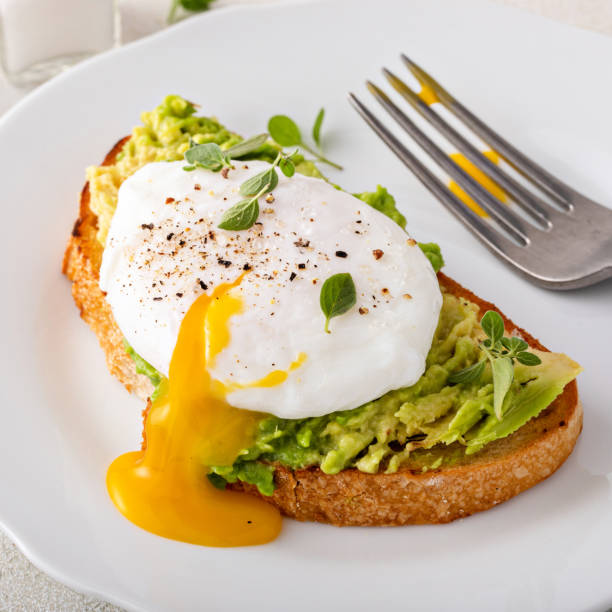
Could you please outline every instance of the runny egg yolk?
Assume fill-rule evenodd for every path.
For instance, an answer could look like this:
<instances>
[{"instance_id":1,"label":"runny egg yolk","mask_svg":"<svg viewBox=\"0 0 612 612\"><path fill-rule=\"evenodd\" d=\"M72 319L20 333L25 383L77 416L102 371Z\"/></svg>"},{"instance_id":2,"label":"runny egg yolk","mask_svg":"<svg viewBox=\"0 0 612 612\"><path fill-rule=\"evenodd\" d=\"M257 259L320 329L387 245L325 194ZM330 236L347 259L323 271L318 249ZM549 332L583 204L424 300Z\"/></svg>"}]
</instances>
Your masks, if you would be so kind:
<instances>
[{"instance_id":1,"label":"runny egg yolk","mask_svg":"<svg viewBox=\"0 0 612 612\"><path fill-rule=\"evenodd\" d=\"M143 529L167 538L201 545L225 547L262 544L275 539L281 528L281 517L276 509L262 500L243 493L217 489L207 480L208 465L232 465L240 449L250 446L262 414L235 408L226 403L225 396L230 390L241 387L233 383L225 384L213 380L208 372L216 357L230 341L228 325L230 317L242 311L242 300L229 292L241 282L241 277L232 283L219 285L211 295L203 294L194 302L183 319L171 361L168 381L152 404L145 424L146 444L145 450L121 455L110 466L107 475L107 488L114 503L123 515ZM301 353L287 371L275 370L260 380L246 384L250 386L271 386L282 383L307 357Z\"/></svg>"}]
</instances>

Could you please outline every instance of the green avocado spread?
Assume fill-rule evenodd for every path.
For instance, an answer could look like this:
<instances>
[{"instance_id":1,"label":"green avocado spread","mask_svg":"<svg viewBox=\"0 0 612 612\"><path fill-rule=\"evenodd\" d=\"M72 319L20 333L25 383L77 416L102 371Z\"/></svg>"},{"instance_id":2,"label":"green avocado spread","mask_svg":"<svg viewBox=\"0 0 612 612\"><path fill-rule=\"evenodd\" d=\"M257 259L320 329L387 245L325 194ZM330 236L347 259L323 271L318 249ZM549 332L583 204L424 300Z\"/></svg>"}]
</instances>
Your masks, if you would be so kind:
<instances>
[{"instance_id":1,"label":"green avocado spread","mask_svg":"<svg viewBox=\"0 0 612 612\"><path fill-rule=\"evenodd\" d=\"M443 304L423 375L413 386L391 391L355 409L313 418L291 420L268 416L260 421L253 446L241 450L233 465L212 467L208 478L218 487L239 480L256 485L263 494L270 495L274 492L274 464L281 464L290 468L317 466L325 473L334 474L346 468L355 468L365 473L394 472L404 465L424 471L453 463L479 451L486 445L511 434L545 409L580 372L580 366L563 354L535 351L542 361L536 366L515 365L514 381L504 404L503 418L499 421L493 410L493 383L489 364L477 382L452 384L448 382L449 375L482 359L478 341L485 337L478 321L477 305L443 292ZM117 191L122 181L147 162L181 159L192 138L195 142L215 142L225 150L242 139L223 127L215 119L196 117L194 105L177 96L168 96L158 108L142 115L143 126L136 126L114 165L89 168L87 175L90 182L91 204L99 219L99 240L104 244L117 199ZM406 218L397 210L394 197L380 184L375 191L353 195L386 215L405 229ZM157 389L164 378L126 343L126 350L135 363L138 372L147 376ZM418 243L436 272L444 263L439 246L433 243ZM299 173L324 179L313 163L300 158L295 167ZM266 143L251 157L272 161L279 149L272 143Z\"/></svg>"}]
</instances>

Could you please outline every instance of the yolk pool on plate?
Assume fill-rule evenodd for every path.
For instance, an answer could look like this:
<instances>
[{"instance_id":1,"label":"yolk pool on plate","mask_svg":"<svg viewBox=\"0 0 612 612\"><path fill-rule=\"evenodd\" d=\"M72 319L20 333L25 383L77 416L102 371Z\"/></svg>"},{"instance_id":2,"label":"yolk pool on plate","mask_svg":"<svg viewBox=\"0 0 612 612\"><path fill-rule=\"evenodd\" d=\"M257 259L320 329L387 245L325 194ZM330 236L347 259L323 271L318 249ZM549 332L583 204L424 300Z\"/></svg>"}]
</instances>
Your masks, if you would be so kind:
<instances>
[{"instance_id":1,"label":"yolk pool on plate","mask_svg":"<svg viewBox=\"0 0 612 612\"><path fill-rule=\"evenodd\" d=\"M240 312L243 306L240 298L228 293L241 282L242 276L234 282L218 286L210 296L203 294L193 304L183 319L170 365L168 382L153 403L145 425L146 450L123 454L110 465L107 475L107 487L114 504L128 519L145 530L172 539L203 545L224 547L262 544L275 539L281 529L281 517L276 509L262 500L243 493L217 489L207 480L207 465L232 465L239 450L251 444L261 414L234 408L224 400L229 391L247 386L270 386L282 383L289 376L287 371L276 370L260 380L242 386L213 381L208 372L218 354L228 345L230 338L228 324L230 317ZM295 370L307 357L301 353L288 370Z\"/></svg>"}]
</instances>

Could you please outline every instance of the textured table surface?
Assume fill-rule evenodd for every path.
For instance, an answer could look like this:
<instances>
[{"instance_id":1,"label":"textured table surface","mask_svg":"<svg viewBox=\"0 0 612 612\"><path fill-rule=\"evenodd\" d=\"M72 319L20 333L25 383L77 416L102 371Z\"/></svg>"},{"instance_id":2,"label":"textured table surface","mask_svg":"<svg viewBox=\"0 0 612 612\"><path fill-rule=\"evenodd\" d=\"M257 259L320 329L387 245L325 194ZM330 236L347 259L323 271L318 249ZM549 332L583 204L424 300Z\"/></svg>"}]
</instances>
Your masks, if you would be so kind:
<instances>
[{"instance_id":1,"label":"textured table surface","mask_svg":"<svg viewBox=\"0 0 612 612\"><path fill-rule=\"evenodd\" d=\"M85 610L115 612L121 610L110 604L75 592L56 582L37 569L24 557L4 534L0 532L0 612L38 611L53 612L57 611L68 612ZM491 0L525 9L566 23L612 35L612 0ZM118 0L122 19L122 40L126 42L140 38L158 30L165 26L164 20L170 0ZM0 73L0 116L27 93L27 91L10 86ZM219 0L214 6L220 7L232 4L262 3L267 0Z\"/></svg>"}]
</instances>

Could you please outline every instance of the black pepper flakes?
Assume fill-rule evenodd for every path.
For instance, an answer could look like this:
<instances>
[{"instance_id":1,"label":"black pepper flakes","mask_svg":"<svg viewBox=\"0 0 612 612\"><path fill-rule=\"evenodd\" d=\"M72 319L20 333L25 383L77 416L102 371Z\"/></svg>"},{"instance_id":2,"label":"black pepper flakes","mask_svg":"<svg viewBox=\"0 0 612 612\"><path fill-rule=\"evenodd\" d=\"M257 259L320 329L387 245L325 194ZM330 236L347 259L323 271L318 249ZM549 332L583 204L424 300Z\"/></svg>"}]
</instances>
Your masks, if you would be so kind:
<instances>
[{"instance_id":1,"label":"black pepper flakes","mask_svg":"<svg viewBox=\"0 0 612 612\"><path fill-rule=\"evenodd\" d=\"M154 296L153 301L161 301L162 299L162 297L155 297Z\"/></svg>"},{"instance_id":2,"label":"black pepper flakes","mask_svg":"<svg viewBox=\"0 0 612 612\"><path fill-rule=\"evenodd\" d=\"M335 254L336 256L342 258L346 258L348 255L345 251L339 250L335 252Z\"/></svg>"},{"instance_id":3,"label":"black pepper flakes","mask_svg":"<svg viewBox=\"0 0 612 612\"><path fill-rule=\"evenodd\" d=\"M292 272L289 278L290 281L292 281L296 278L297 274L294 272Z\"/></svg>"},{"instance_id":4,"label":"black pepper flakes","mask_svg":"<svg viewBox=\"0 0 612 612\"><path fill-rule=\"evenodd\" d=\"M176 295L177 297L181 298L183 295L183 293L181 292L177 292Z\"/></svg>"},{"instance_id":5,"label":"black pepper flakes","mask_svg":"<svg viewBox=\"0 0 612 612\"><path fill-rule=\"evenodd\" d=\"M252 269L251 265L247 263L245 263L243 267L243 268L244 271L248 271Z\"/></svg>"},{"instance_id":6,"label":"black pepper flakes","mask_svg":"<svg viewBox=\"0 0 612 612\"><path fill-rule=\"evenodd\" d=\"M147 229L152 230L154 229L154 225L153 223L149 223L147 224L141 224L141 228L144 230Z\"/></svg>"},{"instance_id":7,"label":"black pepper flakes","mask_svg":"<svg viewBox=\"0 0 612 612\"><path fill-rule=\"evenodd\" d=\"M304 263L298 263L298 269L304 269L306 268L306 264Z\"/></svg>"},{"instance_id":8,"label":"black pepper flakes","mask_svg":"<svg viewBox=\"0 0 612 612\"><path fill-rule=\"evenodd\" d=\"M166 236L167 241L168 240L171 240L174 235L174 233L172 232L170 233Z\"/></svg>"},{"instance_id":9,"label":"black pepper flakes","mask_svg":"<svg viewBox=\"0 0 612 612\"><path fill-rule=\"evenodd\" d=\"M232 262L228 260L222 259L224 258L219 257L217 261L218 261L218 264L223 266L227 268L232 265Z\"/></svg>"},{"instance_id":10,"label":"black pepper flakes","mask_svg":"<svg viewBox=\"0 0 612 612\"><path fill-rule=\"evenodd\" d=\"M208 286L207 285L204 281L200 280L198 282L203 291L207 290Z\"/></svg>"}]
</instances>

